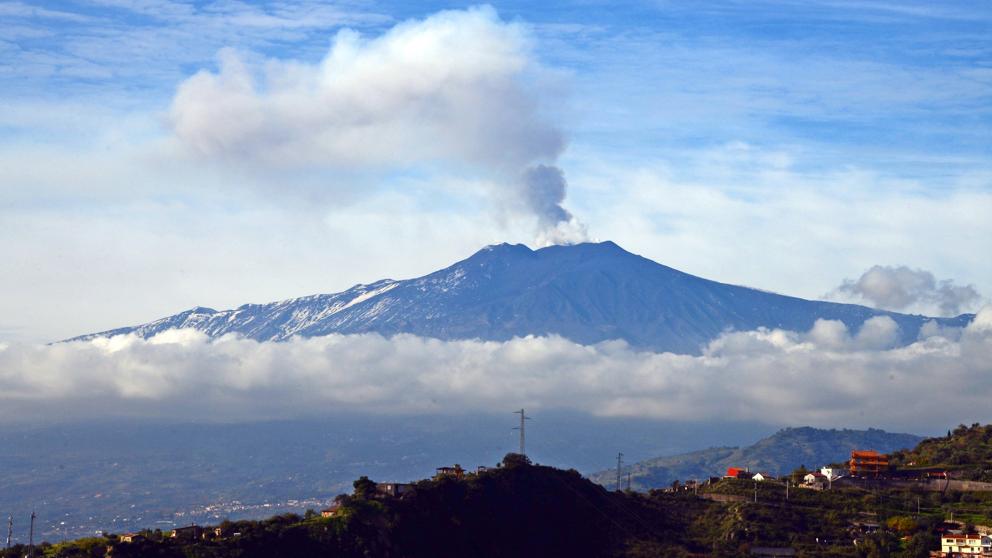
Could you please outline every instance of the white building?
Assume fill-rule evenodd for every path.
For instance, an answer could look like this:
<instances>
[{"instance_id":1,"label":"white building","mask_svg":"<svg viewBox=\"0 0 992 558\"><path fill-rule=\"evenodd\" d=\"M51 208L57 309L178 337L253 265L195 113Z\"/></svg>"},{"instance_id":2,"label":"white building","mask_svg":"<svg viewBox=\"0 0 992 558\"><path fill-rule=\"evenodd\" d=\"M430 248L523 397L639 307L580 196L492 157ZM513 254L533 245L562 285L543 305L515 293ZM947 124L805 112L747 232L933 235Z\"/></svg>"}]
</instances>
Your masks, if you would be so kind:
<instances>
[{"instance_id":1,"label":"white building","mask_svg":"<svg viewBox=\"0 0 992 558\"><path fill-rule=\"evenodd\" d=\"M985 535L972 534L966 535L958 535L946 534L941 536L941 551L944 556L971 556L992 555L992 537Z\"/></svg>"},{"instance_id":2,"label":"white building","mask_svg":"<svg viewBox=\"0 0 992 558\"><path fill-rule=\"evenodd\" d=\"M838 468L822 467L820 473L823 475L829 480L832 481L838 479L846 473L846 470Z\"/></svg>"},{"instance_id":3,"label":"white building","mask_svg":"<svg viewBox=\"0 0 992 558\"><path fill-rule=\"evenodd\" d=\"M826 476L821 473L814 472L806 475L803 480L803 486L807 488L812 488L818 490L822 490L828 486L828 480Z\"/></svg>"}]
</instances>

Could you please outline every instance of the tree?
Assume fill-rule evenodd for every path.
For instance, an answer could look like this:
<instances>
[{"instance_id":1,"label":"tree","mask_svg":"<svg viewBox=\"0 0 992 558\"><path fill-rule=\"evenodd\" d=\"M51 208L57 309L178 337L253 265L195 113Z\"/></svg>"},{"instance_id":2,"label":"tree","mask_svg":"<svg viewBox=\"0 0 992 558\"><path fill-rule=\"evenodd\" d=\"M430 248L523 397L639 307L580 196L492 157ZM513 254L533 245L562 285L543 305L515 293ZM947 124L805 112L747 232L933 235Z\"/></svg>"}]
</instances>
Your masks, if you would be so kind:
<instances>
[{"instance_id":1,"label":"tree","mask_svg":"<svg viewBox=\"0 0 992 558\"><path fill-rule=\"evenodd\" d=\"M869 558L887 558L892 555L893 551L898 550L898 539L891 533L885 530L881 530L876 533L865 538L859 549L862 556Z\"/></svg>"},{"instance_id":2,"label":"tree","mask_svg":"<svg viewBox=\"0 0 992 558\"><path fill-rule=\"evenodd\" d=\"M917 522L914 518L907 516L894 516L888 519L887 524L888 527L902 534L907 535L917 530L918 526Z\"/></svg>"},{"instance_id":3,"label":"tree","mask_svg":"<svg viewBox=\"0 0 992 558\"><path fill-rule=\"evenodd\" d=\"M360 478L353 482L354 492L354 497L365 499L369 499L373 497L376 491L377 485L374 481L372 481L366 476L361 476Z\"/></svg>"},{"instance_id":4,"label":"tree","mask_svg":"<svg viewBox=\"0 0 992 558\"><path fill-rule=\"evenodd\" d=\"M794 484L798 484L802 483L805 477L809 472L805 465L801 465L800 467L794 470L791 474L791 479Z\"/></svg>"},{"instance_id":5,"label":"tree","mask_svg":"<svg viewBox=\"0 0 992 558\"><path fill-rule=\"evenodd\" d=\"M530 466L532 463L526 455L511 452L505 455L502 462L503 467L510 468L525 466Z\"/></svg>"},{"instance_id":6,"label":"tree","mask_svg":"<svg viewBox=\"0 0 992 558\"><path fill-rule=\"evenodd\" d=\"M910 558L929 558L931 546L931 536L926 532L917 532L910 540L906 549L906 555Z\"/></svg>"}]
</instances>

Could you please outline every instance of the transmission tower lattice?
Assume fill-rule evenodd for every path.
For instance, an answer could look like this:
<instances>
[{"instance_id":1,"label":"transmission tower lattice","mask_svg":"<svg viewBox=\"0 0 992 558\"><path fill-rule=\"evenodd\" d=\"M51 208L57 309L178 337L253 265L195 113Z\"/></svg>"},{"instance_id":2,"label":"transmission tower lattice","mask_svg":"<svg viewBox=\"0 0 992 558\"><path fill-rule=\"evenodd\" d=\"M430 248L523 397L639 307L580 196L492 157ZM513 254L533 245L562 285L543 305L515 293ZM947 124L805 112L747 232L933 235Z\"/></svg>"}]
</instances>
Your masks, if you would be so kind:
<instances>
[{"instance_id":1,"label":"transmission tower lattice","mask_svg":"<svg viewBox=\"0 0 992 558\"><path fill-rule=\"evenodd\" d=\"M622 485L622 465L623 453L618 451L617 461L616 484L618 492L621 492L623 488Z\"/></svg>"},{"instance_id":2,"label":"transmission tower lattice","mask_svg":"<svg viewBox=\"0 0 992 558\"><path fill-rule=\"evenodd\" d=\"M514 430L519 430L519 454L526 457L525 448L525 420L531 420L531 417L527 417L524 409L519 410L512 413L520 415L520 423L519 427L515 427Z\"/></svg>"}]
</instances>

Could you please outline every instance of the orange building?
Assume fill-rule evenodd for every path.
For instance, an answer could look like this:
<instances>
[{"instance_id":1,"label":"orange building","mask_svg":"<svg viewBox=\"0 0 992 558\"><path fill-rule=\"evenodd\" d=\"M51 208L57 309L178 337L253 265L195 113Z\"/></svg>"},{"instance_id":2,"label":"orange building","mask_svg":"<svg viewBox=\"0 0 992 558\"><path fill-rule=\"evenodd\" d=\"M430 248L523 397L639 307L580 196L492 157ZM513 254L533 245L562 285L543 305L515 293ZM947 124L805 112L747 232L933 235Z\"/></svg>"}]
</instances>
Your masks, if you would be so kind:
<instances>
[{"instance_id":1,"label":"orange building","mask_svg":"<svg viewBox=\"0 0 992 558\"><path fill-rule=\"evenodd\" d=\"M889 462L888 455L872 450L855 450L851 451L850 470L851 476L867 476L876 477L880 474L888 470Z\"/></svg>"}]
</instances>

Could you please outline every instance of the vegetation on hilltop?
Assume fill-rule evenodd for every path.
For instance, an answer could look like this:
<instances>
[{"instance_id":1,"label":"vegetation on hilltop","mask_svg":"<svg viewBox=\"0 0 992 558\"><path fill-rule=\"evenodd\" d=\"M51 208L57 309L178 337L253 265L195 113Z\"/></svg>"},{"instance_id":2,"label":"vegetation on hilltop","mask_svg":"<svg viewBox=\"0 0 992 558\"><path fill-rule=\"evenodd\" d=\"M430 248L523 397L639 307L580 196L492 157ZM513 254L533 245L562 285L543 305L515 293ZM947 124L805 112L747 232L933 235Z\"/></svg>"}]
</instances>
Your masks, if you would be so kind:
<instances>
[{"instance_id":1,"label":"vegetation on hilltop","mask_svg":"<svg viewBox=\"0 0 992 558\"><path fill-rule=\"evenodd\" d=\"M931 438L922 441L913 449L893 453L889 459L892 464L902 467L941 467L953 471L956 478L992 482L992 425L981 425L976 423L969 426L961 425L943 437Z\"/></svg>"},{"instance_id":2,"label":"vegetation on hilltop","mask_svg":"<svg viewBox=\"0 0 992 558\"><path fill-rule=\"evenodd\" d=\"M664 501L636 495L611 492L582 478L579 473L530 464L525 457L510 453L499 468L468 475L463 480L448 477L418 482L414 493L401 498L378 496L373 483L365 478L356 481L353 495L339 497L340 511L333 517L282 515L263 521L240 521L221 524L222 537L183 541L152 532L145 532L146 541L125 543L112 537L39 548L36 555L96 558L103 555L109 545L115 558L154 556L168 557L292 557L321 555L347 557L399 557L608 556L640 556L643 549L676 556L692 545L683 536L696 512L714 504L699 499L684 506L665 505ZM3 558L22 555L18 553L0 553Z\"/></svg>"}]
</instances>

